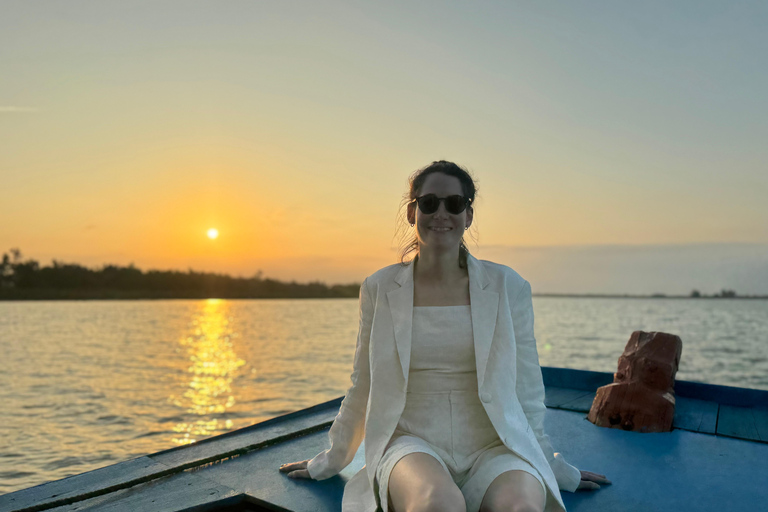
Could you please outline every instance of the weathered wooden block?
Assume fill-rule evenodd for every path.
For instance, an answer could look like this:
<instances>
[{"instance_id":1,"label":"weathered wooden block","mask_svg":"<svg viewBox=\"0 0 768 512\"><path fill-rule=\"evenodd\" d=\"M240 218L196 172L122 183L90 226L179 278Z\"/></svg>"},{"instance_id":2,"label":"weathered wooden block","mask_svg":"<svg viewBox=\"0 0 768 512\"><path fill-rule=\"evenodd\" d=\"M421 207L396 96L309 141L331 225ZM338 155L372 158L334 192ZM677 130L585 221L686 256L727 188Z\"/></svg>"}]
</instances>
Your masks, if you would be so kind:
<instances>
[{"instance_id":1,"label":"weathered wooden block","mask_svg":"<svg viewBox=\"0 0 768 512\"><path fill-rule=\"evenodd\" d=\"M614 383L598 388L587 417L594 425L639 432L666 432L671 430L675 414L674 378L678 368L682 349L682 340L677 336L669 333L634 331L618 361L618 370L614 375Z\"/></svg>"}]
</instances>

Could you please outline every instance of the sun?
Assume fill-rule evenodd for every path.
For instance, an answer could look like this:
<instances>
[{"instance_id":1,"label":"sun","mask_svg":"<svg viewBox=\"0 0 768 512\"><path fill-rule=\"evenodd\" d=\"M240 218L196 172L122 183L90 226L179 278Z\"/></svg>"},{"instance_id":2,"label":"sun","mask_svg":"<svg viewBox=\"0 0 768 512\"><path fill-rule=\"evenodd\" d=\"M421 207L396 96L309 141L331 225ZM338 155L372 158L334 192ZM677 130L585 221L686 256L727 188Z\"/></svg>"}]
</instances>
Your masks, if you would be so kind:
<instances>
[{"instance_id":1,"label":"sun","mask_svg":"<svg viewBox=\"0 0 768 512\"><path fill-rule=\"evenodd\" d=\"M207 231L207 235L211 240L218 238L219 234L218 230L214 228L212 228Z\"/></svg>"}]
</instances>

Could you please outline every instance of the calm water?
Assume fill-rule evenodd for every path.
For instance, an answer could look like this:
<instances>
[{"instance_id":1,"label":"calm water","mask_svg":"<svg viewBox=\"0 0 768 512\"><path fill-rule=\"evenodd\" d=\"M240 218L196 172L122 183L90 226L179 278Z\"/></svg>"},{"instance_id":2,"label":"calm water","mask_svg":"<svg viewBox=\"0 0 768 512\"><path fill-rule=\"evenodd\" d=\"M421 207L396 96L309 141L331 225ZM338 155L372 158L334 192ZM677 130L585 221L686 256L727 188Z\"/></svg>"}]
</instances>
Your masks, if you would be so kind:
<instances>
[{"instance_id":1,"label":"calm water","mask_svg":"<svg viewBox=\"0 0 768 512\"><path fill-rule=\"evenodd\" d=\"M242 427L343 395L348 386L357 331L357 299L333 300L271 300L0 302L0 411L0 494L75 474ZM768 301L725 300L534 298L535 326L541 365L613 372L632 330L663 331L680 335L684 345L677 378L768 390Z\"/></svg>"}]
</instances>

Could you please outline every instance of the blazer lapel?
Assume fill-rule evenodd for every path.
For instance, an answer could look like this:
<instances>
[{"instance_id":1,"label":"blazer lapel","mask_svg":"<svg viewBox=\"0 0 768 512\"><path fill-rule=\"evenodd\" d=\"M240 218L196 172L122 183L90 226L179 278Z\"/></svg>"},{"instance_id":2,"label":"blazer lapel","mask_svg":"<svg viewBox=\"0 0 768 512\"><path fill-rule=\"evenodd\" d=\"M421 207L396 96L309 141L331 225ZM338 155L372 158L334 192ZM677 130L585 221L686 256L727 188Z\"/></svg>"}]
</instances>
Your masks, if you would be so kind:
<instances>
[{"instance_id":1,"label":"blazer lapel","mask_svg":"<svg viewBox=\"0 0 768 512\"><path fill-rule=\"evenodd\" d=\"M499 303L499 293L485 290L489 283L487 275L480 262L470 254L467 259L468 265L472 326L479 388L483 385L489 355L495 329ZM404 380L407 384L410 364L412 337L413 301L414 292L413 276L413 262L401 269L395 277L395 282L401 286L386 293L394 325L395 340Z\"/></svg>"},{"instance_id":2,"label":"blazer lapel","mask_svg":"<svg viewBox=\"0 0 768 512\"><path fill-rule=\"evenodd\" d=\"M407 383L409 371L412 337L413 299L414 295L413 276L413 262L401 269L395 278L400 287L387 292L388 301L393 321L397 350L405 382Z\"/></svg>"},{"instance_id":3,"label":"blazer lapel","mask_svg":"<svg viewBox=\"0 0 768 512\"><path fill-rule=\"evenodd\" d=\"M469 285L472 323L478 382L478 389L482 388L484 381L490 350L495 330L499 304L499 293L484 289L490 284L488 277L481 263L469 253L468 258Z\"/></svg>"}]
</instances>

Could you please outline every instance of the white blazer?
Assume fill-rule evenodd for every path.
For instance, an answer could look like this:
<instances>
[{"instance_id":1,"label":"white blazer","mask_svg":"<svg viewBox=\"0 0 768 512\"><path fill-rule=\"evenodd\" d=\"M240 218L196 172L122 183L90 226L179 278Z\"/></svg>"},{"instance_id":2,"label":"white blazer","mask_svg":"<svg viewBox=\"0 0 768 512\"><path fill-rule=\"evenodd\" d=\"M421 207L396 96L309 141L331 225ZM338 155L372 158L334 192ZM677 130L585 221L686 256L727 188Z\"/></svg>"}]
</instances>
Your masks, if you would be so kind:
<instances>
[{"instance_id":1,"label":"white blazer","mask_svg":"<svg viewBox=\"0 0 768 512\"><path fill-rule=\"evenodd\" d=\"M467 255L469 286L479 397L500 438L509 449L530 463L540 474L549 490L545 512L561 512L565 510L559 490L575 491L580 481L580 471L554 452L548 436L544 431L545 393L534 333L534 318L530 284L511 268ZM312 479L323 480L336 475L350 463L361 443L365 441L365 466L346 483L341 512L374 512L380 507L374 487L376 468L404 410L410 363L414 288L413 265L395 264L381 269L364 280L360 290L359 329L350 386L329 432L330 447L309 461L307 469Z\"/></svg>"}]
</instances>

